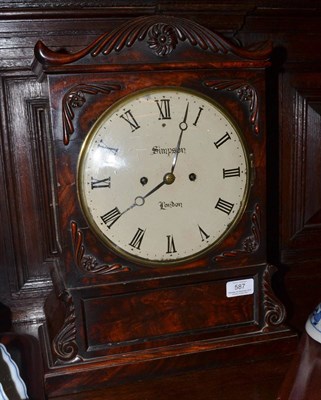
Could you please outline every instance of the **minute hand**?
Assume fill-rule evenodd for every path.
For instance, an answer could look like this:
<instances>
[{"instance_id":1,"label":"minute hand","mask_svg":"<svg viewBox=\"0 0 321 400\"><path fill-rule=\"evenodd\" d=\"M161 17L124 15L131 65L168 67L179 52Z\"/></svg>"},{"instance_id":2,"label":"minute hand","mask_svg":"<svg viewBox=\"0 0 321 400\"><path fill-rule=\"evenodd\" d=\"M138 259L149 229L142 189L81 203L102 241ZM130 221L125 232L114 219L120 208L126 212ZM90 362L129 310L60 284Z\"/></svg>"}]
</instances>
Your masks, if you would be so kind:
<instances>
[{"instance_id":1,"label":"minute hand","mask_svg":"<svg viewBox=\"0 0 321 400\"><path fill-rule=\"evenodd\" d=\"M181 131L179 137L176 148L171 170L171 173L173 173L176 166L177 161L180 148L182 139L183 132L188 128L188 126L186 122L188 114L189 104L188 102L186 108L184 117L183 121L179 124L179 127Z\"/></svg>"}]
</instances>

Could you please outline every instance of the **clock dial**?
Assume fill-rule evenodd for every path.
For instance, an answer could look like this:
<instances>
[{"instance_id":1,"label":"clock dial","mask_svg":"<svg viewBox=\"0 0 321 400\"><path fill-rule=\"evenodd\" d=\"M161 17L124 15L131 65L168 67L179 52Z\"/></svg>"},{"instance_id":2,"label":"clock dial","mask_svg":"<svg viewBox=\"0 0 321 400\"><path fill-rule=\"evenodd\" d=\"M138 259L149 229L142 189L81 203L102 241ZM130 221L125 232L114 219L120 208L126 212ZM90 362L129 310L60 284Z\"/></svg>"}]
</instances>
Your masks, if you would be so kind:
<instances>
[{"instance_id":1,"label":"clock dial","mask_svg":"<svg viewBox=\"0 0 321 400\"><path fill-rule=\"evenodd\" d=\"M118 254L141 263L150 265L180 263L201 256L220 242L238 222L245 208L249 187L249 165L247 153L241 134L231 119L216 103L198 93L179 88L159 88L140 91L122 99L103 114L88 134L81 150L78 168L78 192L81 205L89 225L99 238Z\"/></svg>"}]
</instances>

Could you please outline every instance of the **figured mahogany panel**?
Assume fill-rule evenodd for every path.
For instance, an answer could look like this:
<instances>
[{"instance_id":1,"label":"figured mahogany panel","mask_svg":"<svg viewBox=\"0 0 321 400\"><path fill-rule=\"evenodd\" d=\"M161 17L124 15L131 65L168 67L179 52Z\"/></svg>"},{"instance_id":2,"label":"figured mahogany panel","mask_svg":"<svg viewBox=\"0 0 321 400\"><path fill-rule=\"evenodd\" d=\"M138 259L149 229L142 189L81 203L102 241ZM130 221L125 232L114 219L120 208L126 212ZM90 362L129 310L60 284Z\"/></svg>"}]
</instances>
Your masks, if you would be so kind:
<instances>
[{"instance_id":1,"label":"figured mahogany panel","mask_svg":"<svg viewBox=\"0 0 321 400\"><path fill-rule=\"evenodd\" d=\"M186 335L211 329L225 328L228 324L229 328L241 324L252 324L256 322L255 307L256 303L254 295L226 298L226 281L219 281L192 285L178 286L166 289L161 289L154 291L135 292L122 295L83 299L82 307L87 318L86 325L86 338L88 347L92 351L102 346L108 348L110 353L112 347L121 347L128 344L132 349L140 345L142 341L149 342L154 340L182 334Z\"/></svg>"}]
</instances>

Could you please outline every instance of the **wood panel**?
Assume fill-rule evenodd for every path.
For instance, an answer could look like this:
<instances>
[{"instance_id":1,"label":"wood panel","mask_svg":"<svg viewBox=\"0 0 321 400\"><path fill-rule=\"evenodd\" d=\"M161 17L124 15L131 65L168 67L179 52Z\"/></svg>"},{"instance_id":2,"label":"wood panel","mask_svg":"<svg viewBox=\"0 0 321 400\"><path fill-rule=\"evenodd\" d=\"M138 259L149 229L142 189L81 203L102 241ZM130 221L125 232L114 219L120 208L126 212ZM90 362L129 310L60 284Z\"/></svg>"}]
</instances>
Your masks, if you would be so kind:
<instances>
[{"instance_id":1,"label":"wood panel","mask_svg":"<svg viewBox=\"0 0 321 400\"><path fill-rule=\"evenodd\" d=\"M49 279L49 267L53 264L58 249L55 210L55 192L53 177L53 167L51 139L49 124L48 100L43 85L39 84L29 75L23 76L3 76L3 88L6 98L4 109L6 120L6 128L2 136L5 149L4 161L6 173L6 189L8 193L5 216L10 232L4 238L5 249L12 249L8 263L8 271L9 287L6 292L12 299L9 304L22 303L26 300L30 305L40 295L44 295L51 287ZM12 317L20 320L29 319L28 310ZM40 305L38 309L34 309L34 317L43 314Z\"/></svg>"},{"instance_id":2,"label":"wood panel","mask_svg":"<svg viewBox=\"0 0 321 400\"><path fill-rule=\"evenodd\" d=\"M282 262L296 262L314 258L321 259L321 187L318 183L321 179L321 161L320 157L321 145L321 74L317 72L313 73L290 73L284 77L282 123L283 129L281 153L281 187L282 243Z\"/></svg>"}]
</instances>

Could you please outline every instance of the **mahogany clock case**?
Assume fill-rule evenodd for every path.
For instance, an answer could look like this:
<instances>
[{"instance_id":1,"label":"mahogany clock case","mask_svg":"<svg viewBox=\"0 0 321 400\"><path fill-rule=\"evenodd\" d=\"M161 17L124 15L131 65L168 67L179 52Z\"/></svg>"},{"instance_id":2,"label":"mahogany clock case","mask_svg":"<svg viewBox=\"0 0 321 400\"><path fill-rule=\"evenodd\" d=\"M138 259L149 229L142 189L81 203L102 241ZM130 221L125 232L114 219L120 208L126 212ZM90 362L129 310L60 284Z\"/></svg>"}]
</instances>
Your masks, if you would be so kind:
<instances>
[{"instance_id":1,"label":"mahogany clock case","mask_svg":"<svg viewBox=\"0 0 321 400\"><path fill-rule=\"evenodd\" d=\"M266 156L265 71L271 50L271 43L264 43L250 49L242 48L192 22L177 18L156 16L138 19L108 35L104 35L83 50L75 54L53 53L41 43L37 43L34 69L40 77L48 76L55 156L61 253L60 260L52 274L54 290L47 300L45 307L46 321L41 332L47 367L46 382L48 393L59 394L86 388L79 382L86 375L86 383L98 380L103 385L148 375L156 375L224 362L242 357L243 351L249 351L253 357L264 357L272 346L286 352L292 349L295 337L284 324L285 310L272 291L271 280L275 268L266 262ZM213 99L236 121L244 137L251 162L251 187L245 210L235 229L211 252L197 260L182 265L144 266L116 255L102 243L90 229L80 207L77 191L77 168L80 151L87 134L104 111L121 99L137 91L157 87L177 87L194 91ZM228 282L243 283L253 282L253 291L245 295L227 296ZM68 373L71 380L66 387L62 383Z\"/></svg>"}]
</instances>

